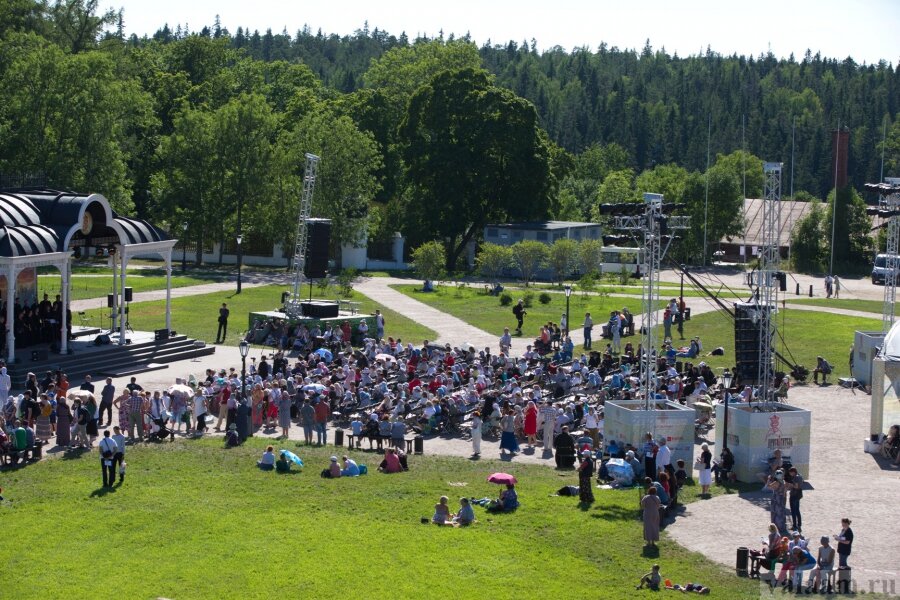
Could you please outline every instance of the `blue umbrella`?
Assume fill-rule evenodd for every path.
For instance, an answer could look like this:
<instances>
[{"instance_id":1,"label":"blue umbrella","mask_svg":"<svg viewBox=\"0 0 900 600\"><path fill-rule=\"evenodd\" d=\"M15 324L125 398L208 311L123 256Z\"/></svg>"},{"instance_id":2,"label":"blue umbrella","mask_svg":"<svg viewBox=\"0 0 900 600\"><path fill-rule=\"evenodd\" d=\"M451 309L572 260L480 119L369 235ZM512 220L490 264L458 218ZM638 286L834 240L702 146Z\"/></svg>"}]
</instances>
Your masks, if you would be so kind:
<instances>
[{"instance_id":1,"label":"blue umbrella","mask_svg":"<svg viewBox=\"0 0 900 600\"><path fill-rule=\"evenodd\" d=\"M304 385L302 389L307 392L321 393L327 389L324 385L316 383L312 384L308 384Z\"/></svg>"},{"instance_id":2,"label":"blue umbrella","mask_svg":"<svg viewBox=\"0 0 900 600\"><path fill-rule=\"evenodd\" d=\"M324 362L329 363L333 360L333 356L332 352L325 348L319 348L314 352L323 358Z\"/></svg>"},{"instance_id":3,"label":"blue umbrella","mask_svg":"<svg viewBox=\"0 0 900 600\"><path fill-rule=\"evenodd\" d=\"M294 453L288 450L281 450L281 454L287 458L297 465L303 468L304 464L303 461Z\"/></svg>"}]
</instances>

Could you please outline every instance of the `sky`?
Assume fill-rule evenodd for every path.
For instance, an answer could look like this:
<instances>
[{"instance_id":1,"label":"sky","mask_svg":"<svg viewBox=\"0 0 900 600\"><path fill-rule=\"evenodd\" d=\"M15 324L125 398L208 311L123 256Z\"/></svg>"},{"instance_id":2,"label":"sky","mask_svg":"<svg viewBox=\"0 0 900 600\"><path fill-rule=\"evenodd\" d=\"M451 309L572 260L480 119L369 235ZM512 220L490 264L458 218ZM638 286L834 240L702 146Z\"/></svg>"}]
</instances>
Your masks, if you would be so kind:
<instances>
[{"instance_id":1,"label":"sky","mask_svg":"<svg viewBox=\"0 0 900 600\"><path fill-rule=\"evenodd\" d=\"M469 33L479 46L489 39L493 44L536 39L539 51L559 45L566 50L582 46L594 49L603 41L610 47L641 49L649 38L652 47L683 56L698 54L707 47L725 56L733 53L756 56L770 51L778 57L794 55L801 60L807 49L840 59L850 56L858 63L876 63L882 59L896 65L900 56L900 0L785 0L761 3L727 0L571 0L559 3L531 0L456 0L452 2L389 0L378 2L355 0L116 0L101 0L100 7L123 8L127 34L150 35L163 25L187 24L193 32L213 23L216 13L232 34L241 26L264 33L268 27L278 34L285 26L292 35L306 23L314 32L321 28L324 33L351 34L367 21L371 30L377 27L397 36L404 30L411 39L420 34L435 36L442 30L447 37L451 32L459 36Z\"/></svg>"}]
</instances>

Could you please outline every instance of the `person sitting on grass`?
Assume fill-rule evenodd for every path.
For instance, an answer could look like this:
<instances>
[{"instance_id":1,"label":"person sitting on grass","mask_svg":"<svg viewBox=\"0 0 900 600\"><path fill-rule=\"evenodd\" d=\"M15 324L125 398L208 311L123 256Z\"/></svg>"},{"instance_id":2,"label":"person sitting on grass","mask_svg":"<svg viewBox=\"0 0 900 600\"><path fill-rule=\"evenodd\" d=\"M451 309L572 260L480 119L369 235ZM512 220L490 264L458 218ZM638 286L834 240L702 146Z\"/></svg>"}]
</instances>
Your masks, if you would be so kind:
<instances>
[{"instance_id":1,"label":"person sitting on grass","mask_svg":"<svg viewBox=\"0 0 900 600\"><path fill-rule=\"evenodd\" d=\"M448 503L448 497L444 496L440 496L439 502L435 506L435 511L432 518L432 522L439 525L445 525L450 518L450 513Z\"/></svg>"},{"instance_id":2,"label":"person sitting on grass","mask_svg":"<svg viewBox=\"0 0 900 600\"><path fill-rule=\"evenodd\" d=\"M330 459L330 466L321 472L321 476L324 478L340 478L342 474L341 468L338 463L338 460L336 456L332 456Z\"/></svg>"},{"instance_id":3,"label":"person sitting on grass","mask_svg":"<svg viewBox=\"0 0 900 600\"><path fill-rule=\"evenodd\" d=\"M272 471L275 467L275 456L273 450L273 446L267 446L265 451L262 456L261 460L257 462L257 466L262 470L267 471Z\"/></svg>"},{"instance_id":4,"label":"person sitting on grass","mask_svg":"<svg viewBox=\"0 0 900 600\"><path fill-rule=\"evenodd\" d=\"M291 463L288 459L284 451L282 451L279 456L277 461L275 462L275 466L276 472L281 473L287 473L291 471Z\"/></svg>"},{"instance_id":5,"label":"person sitting on grass","mask_svg":"<svg viewBox=\"0 0 900 600\"><path fill-rule=\"evenodd\" d=\"M344 467L341 471L341 477L355 477L360 475L360 471L359 467L355 461L351 459L345 454L342 458Z\"/></svg>"},{"instance_id":6,"label":"person sitting on grass","mask_svg":"<svg viewBox=\"0 0 900 600\"><path fill-rule=\"evenodd\" d=\"M237 432L237 425L233 422L229 427L229 428L225 435L225 443L226 447L237 447L240 443L240 439Z\"/></svg>"},{"instance_id":7,"label":"person sitting on grass","mask_svg":"<svg viewBox=\"0 0 900 600\"><path fill-rule=\"evenodd\" d=\"M654 564L650 572L642 576L639 585L634 589L638 590L643 589L645 585L650 589L654 591L658 591L661 583L660 568L659 564Z\"/></svg>"},{"instance_id":8,"label":"person sitting on grass","mask_svg":"<svg viewBox=\"0 0 900 600\"><path fill-rule=\"evenodd\" d=\"M488 512L509 512L515 510L519 505L517 494L515 487L515 485L510 483L506 485L506 489L501 493L499 499L492 501L488 507Z\"/></svg>"},{"instance_id":9,"label":"person sitting on grass","mask_svg":"<svg viewBox=\"0 0 900 600\"><path fill-rule=\"evenodd\" d=\"M379 465L378 470L383 473L397 473L403 470L398 457L394 448L387 448L385 451L384 458Z\"/></svg>"},{"instance_id":10,"label":"person sitting on grass","mask_svg":"<svg viewBox=\"0 0 900 600\"><path fill-rule=\"evenodd\" d=\"M453 524L457 526L466 526L475 522L475 516L473 508L468 498L463 497L459 499L460 504L460 508L457 514L453 518Z\"/></svg>"}]
</instances>

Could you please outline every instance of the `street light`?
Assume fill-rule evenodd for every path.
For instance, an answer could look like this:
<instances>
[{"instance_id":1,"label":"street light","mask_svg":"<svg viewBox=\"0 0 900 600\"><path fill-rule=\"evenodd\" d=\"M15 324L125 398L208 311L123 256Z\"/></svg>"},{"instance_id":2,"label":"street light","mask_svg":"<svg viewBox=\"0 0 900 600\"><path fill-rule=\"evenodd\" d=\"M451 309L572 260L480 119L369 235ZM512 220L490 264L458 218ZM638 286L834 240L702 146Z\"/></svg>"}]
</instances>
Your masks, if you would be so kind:
<instances>
[{"instance_id":1,"label":"street light","mask_svg":"<svg viewBox=\"0 0 900 600\"><path fill-rule=\"evenodd\" d=\"M728 415L729 399L730 395L729 392L733 379L733 375L727 368L723 374L723 381L725 389L724 392L724 414L723 437L723 449L727 449L728 445L727 437L728 433Z\"/></svg>"},{"instance_id":2,"label":"street light","mask_svg":"<svg viewBox=\"0 0 900 600\"><path fill-rule=\"evenodd\" d=\"M565 334L568 335L570 328L570 298L572 291L572 286L567 283L564 287L566 302L566 323Z\"/></svg>"},{"instance_id":3,"label":"street light","mask_svg":"<svg viewBox=\"0 0 900 600\"><path fill-rule=\"evenodd\" d=\"M241 379L240 386L240 401L242 407L246 406L246 391L247 387L246 382L246 359L249 353L250 345L246 339L239 342L239 350L242 361ZM247 418L246 430L248 436L252 435L251 411L247 411L246 420Z\"/></svg>"},{"instance_id":4,"label":"street light","mask_svg":"<svg viewBox=\"0 0 900 600\"><path fill-rule=\"evenodd\" d=\"M185 221L182 225L183 231L184 233L182 241L183 248L182 263L181 269L184 274L186 270L186 249L187 239L188 223Z\"/></svg>"},{"instance_id":5,"label":"street light","mask_svg":"<svg viewBox=\"0 0 900 600\"><path fill-rule=\"evenodd\" d=\"M242 235L239 233L236 238L237 244L237 288L236 293L241 293L241 278L242 256Z\"/></svg>"}]
</instances>

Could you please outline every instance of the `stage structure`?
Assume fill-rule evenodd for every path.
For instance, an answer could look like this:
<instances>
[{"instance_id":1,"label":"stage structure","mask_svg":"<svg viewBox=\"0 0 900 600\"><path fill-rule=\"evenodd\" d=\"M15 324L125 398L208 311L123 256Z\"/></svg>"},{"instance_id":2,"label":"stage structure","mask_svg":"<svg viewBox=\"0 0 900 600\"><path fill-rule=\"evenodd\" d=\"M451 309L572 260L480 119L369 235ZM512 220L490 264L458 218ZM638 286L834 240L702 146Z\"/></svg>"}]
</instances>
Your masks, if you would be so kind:
<instances>
[{"instance_id":1,"label":"stage structure","mask_svg":"<svg viewBox=\"0 0 900 600\"><path fill-rule=\"evenodd\" d=\"M864 189L878 194L878 201L876 206L867 208L867 214L871 216L877 216L887 221L886 260L885 266L886 270L884 284L882 324L882 333L887 334L893 325L895 317L896 286L900 267L900 256L898 256L898 246L900 246L900 178L885 178L884 182L877 184L865 184Z\"/></svg>"},{"instance_id":2,"label":"stage structure","mask_svg":"<svg viewBox=\"0 0 900 600\"><path fill-rule=\"evenodd\" d=\"M290 317L295 318L303 315L302 300L300 292L304 277L304 271L308 250L308 224L311 214L311 208L317 173L318 165L320 158L313 154L307 152L304 173L303 186L300 203L293 259L293 277L291 294L284 304L284 313Z\"/></svg>"},{"instance_id":3,"label":"stage structure","mask_svg":"<svg viewBox=\"0 0 900 600\"><path fill-rule=\"evenodd\" d=\"M616 215L613 222L613 227L619 230L629 232L637 239L643 238L642 334L642 343L646 356L641 359L641 389L643 396L645 410L650 410L652 400L656 390L656 327L659 317L659 295L661 263L675 237L672 232L686 230L690 224L690 217L671 215L680 206L672 203L665 204L663 194L644 193L642 214L634 214L635 208L641 209L639 204L631 203L601 206L601 213Z\"/></svg>"}]
</instances>

